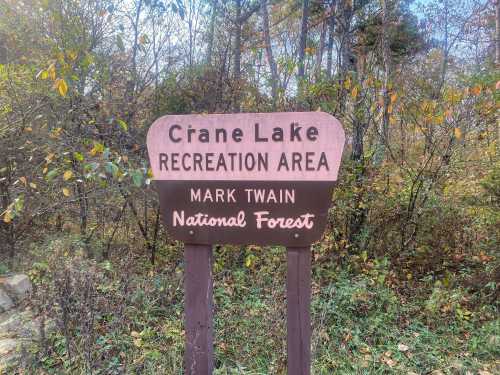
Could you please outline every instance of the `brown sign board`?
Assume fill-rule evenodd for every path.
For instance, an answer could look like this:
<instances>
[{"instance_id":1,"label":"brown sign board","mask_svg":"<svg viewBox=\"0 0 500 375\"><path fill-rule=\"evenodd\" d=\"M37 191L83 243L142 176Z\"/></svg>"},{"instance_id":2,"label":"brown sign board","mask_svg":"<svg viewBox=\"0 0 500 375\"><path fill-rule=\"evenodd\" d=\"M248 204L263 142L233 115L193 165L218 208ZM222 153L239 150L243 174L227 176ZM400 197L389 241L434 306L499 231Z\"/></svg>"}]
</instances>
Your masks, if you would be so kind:
<instances>
[{"instance_id":1,"label":"brown sign board","mask_svg":"<svg viewBox=\"0 0 500 375\"><path fill-rule=\"evenodd\" d=\"M150 162L160 198L161 213L168 232L174 238L189 244L208 244L221 243L240 244L285 245L291 247L306 246L320 239L324 229L331 200L331 191L337 178L345 137L341 124L333 117L323 112L295 112L291 113L248 113L228 115L176 115L160 117L149 129L147 143Z\"/></svg>"}]
</instances>

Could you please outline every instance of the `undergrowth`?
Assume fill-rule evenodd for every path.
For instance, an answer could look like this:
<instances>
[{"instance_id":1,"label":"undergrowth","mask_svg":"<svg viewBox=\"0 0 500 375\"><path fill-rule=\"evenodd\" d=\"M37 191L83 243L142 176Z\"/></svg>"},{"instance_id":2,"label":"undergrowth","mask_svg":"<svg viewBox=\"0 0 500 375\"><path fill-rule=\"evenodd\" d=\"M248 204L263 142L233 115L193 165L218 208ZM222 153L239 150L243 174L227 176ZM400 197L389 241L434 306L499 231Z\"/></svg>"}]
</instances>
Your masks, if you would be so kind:
<instances>
[{"instance_id":1,"label":"undergrowth","mask_svg":"<svg viewBox=\"0 0 500 375\"><path fill-rule=\"evenodd\" d=\"M182 248L174 244L160 249L157 265L153 266L143 257L133 252L118 255L112 262L87 259L82 245L76 237L61 236L33 246L31 257L38 260L30 268L30 275L35 285L34 309L49 322L46 341L33 345L22 362L25 373L112 374L181 374L184 342L183 319ZM373 267L360 268L358 256L322 262L320 256L333 256L314 249L312 313L313 331L312 345L314 374L474 374L492 374L498 371L500 325L495 304L483 304L474 308L467 304L467 291L459 287L446 287L439 281L421 280L413 295L406 295L390 283L390 262L386 259L363 259ZM284 248L276 247L263 248L248 247L243 254L230 246L216 249L214 261L215 337L215 374L286 374L286 303L285 294L286 254Z\"/></svg>"}]
</instances>

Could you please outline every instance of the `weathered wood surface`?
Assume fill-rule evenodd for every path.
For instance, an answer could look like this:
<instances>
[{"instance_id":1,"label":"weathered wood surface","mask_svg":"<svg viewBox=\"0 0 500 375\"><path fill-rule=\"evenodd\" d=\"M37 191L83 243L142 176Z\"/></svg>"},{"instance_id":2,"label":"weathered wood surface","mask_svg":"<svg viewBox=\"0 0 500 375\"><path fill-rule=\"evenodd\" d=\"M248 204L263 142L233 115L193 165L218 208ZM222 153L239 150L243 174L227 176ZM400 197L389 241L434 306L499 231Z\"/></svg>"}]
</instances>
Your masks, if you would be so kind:
<instances>
[{"instance_id":1,"label":"weathered wood surface","mask_svg":"<svg viewBox=\"0 0 500 375\"><path fill-rule=\"evenodd\" d=\"M311 328L310 311L311 289L311 252L309 247L295 247L293 248L287 248L287 351L288 375L310 375L311 359Z\"/></svg>"},{"instance_id":2,"label":"weathered wood surface","mask_svg":"<svg viewBox=\"0 0 500 375\"><path fill-rule=\"evenodd\" d=\"M201 245L190 245L186 244L184 250L185 272L185 329L186 335L185 360L185 374L192 375L208 375L213 373L213 294L212 271L212 261L213 255L211 246Z\"/></svg>"}]
</instances>

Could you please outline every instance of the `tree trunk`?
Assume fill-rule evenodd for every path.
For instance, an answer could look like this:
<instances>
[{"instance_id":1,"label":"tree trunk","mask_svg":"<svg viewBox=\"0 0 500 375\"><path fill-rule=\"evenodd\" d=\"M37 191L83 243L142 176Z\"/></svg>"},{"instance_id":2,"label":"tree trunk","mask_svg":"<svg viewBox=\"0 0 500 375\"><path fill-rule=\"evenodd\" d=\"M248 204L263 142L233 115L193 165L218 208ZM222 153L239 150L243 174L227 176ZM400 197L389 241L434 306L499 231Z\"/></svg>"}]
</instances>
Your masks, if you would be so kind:
<instances>
[{"instance_id":1,"label":"tree trunk","mask_svg":"<svg viewBox=\"0 0 500 375\"><path fill-rule=\"evenodd\" d=\"M215 36L215 23L217 12L217 0L213 0L212 3L212 11L209 30L208 41L207 51L206 62L207 65L211 65L212 62L213 48Z\"/></svg>"},{"instance_id":2,"label":"tree trunk","mask_svg":"<svg viewBox=\"0 0 500 375\"><path fill-rule=\"evenodd\" d=\"M267 0L261 0L260 7L261 5L261 11L263 32L267 58L269 64L271 75L271 92L273 105L273 109L276 109L278 98L279 79L276 61L275 61L272 48L271 41L269 25L269 19L267 7Z\"/></svg>"},{"instance_id":3,"label":"tree trunk","mask_svg":"<svg viewBox=\"0 0 500 375\"><path fill-rule=\"evenodd\" d=\"M496 48L495 62L498 68L500 65L500 0L496 0L496 39L495 44Z\"/></svg>"},{"instance_id":4,"label":"tree trunk","mask_svg":"<svg viewBox=\"0 0 500 375\"><path fill-rule=\"evenodd\" d=\"M352 34L350 31L353 15L352 0L342 0L342 14L341 33L342 31L341 40L341 52L340 50L342 75L344 79L346 75L349 71L353 71L356 69L356 65L355 58L352 47Z\"/></svg>"},{"instance_id":5,"label":"tree trunk","mask_svg":"<svg viewBox=\"0 0 500 375\"><path fill-rule=\"evenodd\" d=\"M390 102L389 87L389 83L391 72L391 61L388 30L389 15L389 11L387 8L387 0L381 0L382 10L382 58L384 67L383 78L383 86L382 90L383 100L383 107L382 120L380 132L381 140L381 145L382 157L386 147L389 143L389 119L390 115L389 110Z\"/></svg>"},{"instance_id":6,"label":"tree trunk","mask_svg":"<svg viewBox=\"0 0 500 375\"><path fill-rule=\"evenodd\" d=\"M298 60L298 73L297 77L299 98L303 96L303 86L305 74L305 52L307 39L308 29L309 7L309 0L303 0L301 30L299 43Z\"/></svg>"},{"instance_id":7,"label":"tree trunk","mask_svg":"<svg viewBox=\"0 0 500 375\"><path fill-rule=\"evenodd\" d=\"M327 20L324 20L321 25L321 31L319 43L316 56L316 66L315 77L317 81L320 77L321 75L322 65L323 55L325 44L325 40L327 28Z\"/></svg>"},{"instance_id":8,"label":"tree trunk","mask_svg":"<svg viewBox=\"0 0 500 375\"><path fill-rule=\"evenodd\" d=\"M235 33L234 52L234 56L233 77L235 88L233 95L233 112L238 113L241 109L241 43L241 35L242 31L241 12L241 0L235 0L236 10Z\"/></svg>"},{"instance_id":9,"label":"tree trunk","mask_svg":"<svg viewBox=\"0 0 500 375\"><path fill-rule=\"evenodd\" d=\"M138 76L137 61L137 54L139 46L139 23L141 19L141 15L143 3L143 0L139 0L137 4L136 3L135 15L132 27L133 29L133 39L131 63L131 77L128 78L126 85L126 93L125 91L126 105L124 119L127 124L130 124L133 117L134 117L136 109L136 90L138 86L138 82L139 78Z\"/></svg>"},{"instance_id":10,"label":"tree trunk","mask_svg":"<svg viewBox=\"0 0 500 375\"><path fill-rule=\"evenodd\" d=\"M328 20L328 31L327 54L327 66L326 73L328 78L331 78L332 74L333 56L333 48L334 40L335 24L336 2L336 0L333 0L330 7L330 16Z\"/></svg>"},{"instance_id":11,"label":"tree trunk","mask_svg":"<svg viewBox=\"0 0 500 375\"><path fill-rule=\"evenodd\" d=\"M360 108L361 102L357 98L353 98L353 101L350 118L352 118L352 145L351 158L353 165L354 183L357 193L354 199L353 209L348 219L348 233L349 241L353 244L355 248L360 248L360 237L367 214L366 209L361 204L363 196L363 189L365 169L364 160L364 138L366 127L364 115L364 111ZM343 0L341 3L342 15L340 25L341 23L341 74L340 78L341 90L341 98L348 98L348 91L345 89L344 82L351 73L354 81L361 73L358 69L353 47L352 33L350 31L353 18L353 12L352 1L348 0ZM343 111L347 110L347 106L343 104Z\"/></svg>"}]
</instances>

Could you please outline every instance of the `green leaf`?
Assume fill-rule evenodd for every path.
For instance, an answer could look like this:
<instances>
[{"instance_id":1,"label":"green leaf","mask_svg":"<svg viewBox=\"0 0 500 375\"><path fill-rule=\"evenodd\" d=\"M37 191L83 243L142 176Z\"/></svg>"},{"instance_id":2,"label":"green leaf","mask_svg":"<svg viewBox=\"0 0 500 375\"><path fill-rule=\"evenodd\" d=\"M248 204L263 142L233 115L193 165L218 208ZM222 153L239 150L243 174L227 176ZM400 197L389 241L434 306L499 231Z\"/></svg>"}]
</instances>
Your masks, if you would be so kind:
<instances>
[{"instance_id":1,"label":"green leaf","mask_svg":"<svg viewBox=\"0 0 500 375\"><path fill-rule=\"evenodd\" d=\"M21 212L23 210L24 206L24 195L20 195L19 197L15 199L15 203L14 206L17 213Z\"/></svg>"},{"instance_id":2,"label":"green leaf","mask_svg":"<svg viewBox=\"0 0 500 375\"><path fill-rule=\"evenodd\" d=\"M84 169L86 172L93 171L97 170L97 169L99 166L99 164L95 162L91 162L93 163L86 164L84 165Z\"/></svg>"},{"instance_id":3,"label":"green leaf","mask_svg":"<svg viewBox=\"0 0 500 375\"><path fill-rule=\"evenodd\" d=\"M59 172L57 168L51 170L47 173L46 177L48 181L50 181L55 177L57 176Z\"/></svg>"},{"instance_id":4,"label":"green leaf","mask_svg":"<svg viewBox=\"0 0 500 375\"><path fill-rule=\"evenodd\" d=\"M85 159L84 158L83 154L82 154L78 152L74 152L73 155L75 159L76 160L80 162L81 162Z\"/></svg>"},{"instance_id":5,"label":"green leaf","mask_svg":"<svg viewBox=\"0 0 500 375\"><path fill-rule=\"evenodd\" d=\"M118 166L117 166L112 162L106 162L105 167L106 172L114 176L115 176L118 174L119 170Z\"/></svg>"},{"instance_id":6,"label":"green leaf","mask_svg":"<svg viewBox=\"0 0 500 375\"><path fill-rule=\"evenodd\" d=\"M125 49L122 37L119 35L117 35L117 44L118 48L122 51L126 50Z\"/></svg>"},{"instance_id":7,"label":"green leaf","mask_svg":"<svg viewBox=\"0 0 500 375\"><path fill-rule=\"evenodd\" d=\"M137 187L141 187L143 182L143 175L141 171L137 171L137 170L131 173L132 180L135 186Z\"/></svg>"},{"instance_id":8,"label":"green leaf","mask_svg":"<svg viewBox=\"0 0 500 375\"><path fill-rule=\"evenodd\" d=\"M120 119L117 120L118 124L123 131L126 132L128 131L128 126L126 122Z\"/></svg>"}]
</instances>

